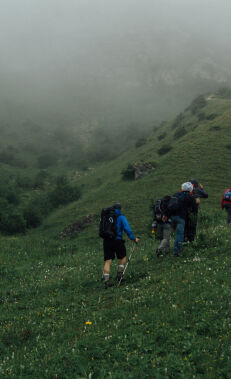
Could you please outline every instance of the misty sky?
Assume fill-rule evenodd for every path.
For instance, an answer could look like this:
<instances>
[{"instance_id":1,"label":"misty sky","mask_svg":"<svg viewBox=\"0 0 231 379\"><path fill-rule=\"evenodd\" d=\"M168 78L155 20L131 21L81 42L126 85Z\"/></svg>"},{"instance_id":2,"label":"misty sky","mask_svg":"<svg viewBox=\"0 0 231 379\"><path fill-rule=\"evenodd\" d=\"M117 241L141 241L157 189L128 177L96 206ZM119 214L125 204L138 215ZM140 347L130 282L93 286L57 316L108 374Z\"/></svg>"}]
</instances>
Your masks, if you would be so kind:
<instances>
[{"instance_id":1,"label":"misty sky","mask_svg":"<svg viewBox=\"0 0 231 379\"><path fill-rule=\"evenodd\" d=\"M147 120L154 119L156 114L162 117L166 107L173 113L192 97L198 92L229 84L231 76L231 50L230 39L231 25L230 21L231 7L231 0L0 0L0 73L1 87L0 96L1 104L20 109L22 117L32 109L38 113L60 117L65 114L73 123L75 119L88 118L111 118L116 115L128 120L147 115ZM199 86L194 85L195 77Z\"/></svg>"}]
</instances>

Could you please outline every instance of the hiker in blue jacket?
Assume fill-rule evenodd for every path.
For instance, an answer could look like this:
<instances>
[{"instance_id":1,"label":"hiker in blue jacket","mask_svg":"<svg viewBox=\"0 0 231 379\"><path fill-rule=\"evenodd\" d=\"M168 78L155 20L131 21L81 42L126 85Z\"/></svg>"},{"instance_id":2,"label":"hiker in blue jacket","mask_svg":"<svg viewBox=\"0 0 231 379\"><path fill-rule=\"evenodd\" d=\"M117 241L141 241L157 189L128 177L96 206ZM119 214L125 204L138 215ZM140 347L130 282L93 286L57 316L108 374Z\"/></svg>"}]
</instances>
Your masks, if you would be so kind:
<instances>
[{"instance_id":1,"label":"hiker in blue jacket","mask_svg":"<svg viewBox=\"0 0 231 379\"><path fill-rule=\"evenodd\" d=\"M165 215L163 217L163 221L166 221L170 216L174 226L176 227L176 233L173 251L173 257L178 257L179 253L182 249L183 245L184 237L185 221L188 215L189 210L197 211L197 206L200 202L200 198L193 198L193 186L191 182L187 182L182 184L181 188L181 192L174 194L172 198L168 204L168 208ZM172 209L170 208L173 204ZM174 205L177 204L177 206Z\"/></svg>"},{"instance_id":2,"label":"hiker in blue jacket","mask_svg":"<svg viewBox=\"0 0 231 379\"><path fill-rule=\"evenodd\" d=\"M109 280L110 274L110 267L112 262L115 258L115 254L119 261L118 269L116 279L119 282L121 278L126 264L126 251L125 242L123 239L123 231L128 235L129 239L134 241L135 243L139 243L139 238L135 238L133 233L126 218L121 212L122 208L121 203L116 203L113 207L115 208L116 216L116 237L113 239L104 239L103 245L104 249L104 259L105 263L103 272L105 284L105 288L111 287L115 284Z\"/></svg>"}]
</instances>

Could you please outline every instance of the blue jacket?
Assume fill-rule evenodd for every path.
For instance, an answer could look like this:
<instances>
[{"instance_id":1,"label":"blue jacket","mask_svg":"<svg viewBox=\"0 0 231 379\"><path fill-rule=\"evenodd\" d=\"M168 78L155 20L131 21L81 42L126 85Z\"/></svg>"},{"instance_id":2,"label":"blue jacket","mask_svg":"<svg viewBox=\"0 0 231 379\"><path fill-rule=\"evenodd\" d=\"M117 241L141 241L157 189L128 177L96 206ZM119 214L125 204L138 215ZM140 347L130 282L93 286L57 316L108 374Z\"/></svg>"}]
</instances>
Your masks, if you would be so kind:
<instances>
[{"instance_id":1,"label":"blue jacket","mask_svg":"<svg viewBox=\"0 0 231 379\"><path fill-rule=\"evenodd\" d=\"M115 209L116 215L117 217L116 222L117 234L116 239L122 239L123 237L123 230L127 234L130 239L135 241L135 238L132 231L126 218L121 212L121 210L117 209Z\"/></svg>"}]
</instances>

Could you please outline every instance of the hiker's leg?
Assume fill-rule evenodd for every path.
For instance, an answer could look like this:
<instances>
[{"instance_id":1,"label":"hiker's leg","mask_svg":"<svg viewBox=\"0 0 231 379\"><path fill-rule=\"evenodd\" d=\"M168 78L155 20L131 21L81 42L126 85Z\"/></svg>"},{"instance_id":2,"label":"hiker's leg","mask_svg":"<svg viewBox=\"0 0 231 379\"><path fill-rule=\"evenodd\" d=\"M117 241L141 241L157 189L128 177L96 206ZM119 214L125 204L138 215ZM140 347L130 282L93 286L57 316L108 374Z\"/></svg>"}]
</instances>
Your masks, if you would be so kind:
<instances>
[{"instance_id":1,"label":"hiker's leg","mask_svg":"<svg viewBox=\"0 0 231 379\"><path fill-rule=\"evenodd\" d=\"M126 263L126 249L124 241L119 239L117 240L116 241L116 254L119 261L117 273L116 278L119 281L121 279Z\"/></svg>"},{"instance_id":2,"label":"hiker's leg","mask_svg":"<svg viewBox=\"0 0 231 379\"><path fill-rule=\"evenodd\" d=\"M193 213L191 215L190 222L191 220L190 224L189 241L192 242L194 241L196 235L197 221L197 212Z\"/></svg>"},{"instance_id":3,"label":"hiker's leg","mask_svg":"<svg viewBox=\"0 0 231 379\"><path fill-rule=\"evenodd\" d=\"M119 260L119 265L126 265L126 255L125 257Z\"/></svg>"},{"instance_id":4,"label":"hiker's leg","mask_svg":"<svg viewBox=\"0 0 231 379\"><path fill-rule=\"evenodd\" d=\"M226 207L227 215L227 223L230 224L231 224L231 206L227 205Z\"/></svg>"},{"instance_id":5,"label":"hiker's leg","mask_svg":"<svg viewBox=\"0 0 231 379\"><path fill-rule=\"evenodd\" d=\"M156 238L160 239L160 243L158 247L156 252L158 257L160 255L161 255L163 248L162 244L163 245L162 241L163 243L163 231L164 225L165 224L161 223L156 224L158 225L158 237L156 234Z\"/></svg>"},{"instance_id":6,"label":"hiker's leg","mask_svg":"<svg viewBox=\"0 0 231 379\"><path fill-rule=\"evenodd\" d=\"M104 264L103 273L105 281L107 281L109 280L110 272L110 268L112 261L115 257L115 254L113 250L114 249L113 242L113 241L108 240L104 240Z\"/></svg>"},{"instance_id":7,"label":"hiker's leg","mask_svg":"<svg viewBox=\"0 0 231 379\"><path fill-rule=\"evenodd\" d=\"M104 275L107 274L108 274L109 277L110 272L110 268L112 261L112 259L108 259L110 260L106 260L104 264L104 267L103 272L104 270Z\"/></svg>"},{"instance_id":8,"label":"hiker's leg","mask_svg":"<svg viewBox=\"0 0 231 379\"><path fill-rule=\"evenodd\" d=\"M185 220L178 216L173 216L172 219L176 224L176 233L174 246L173 251L173 255L177 256L179 252L182 248L183 246L184 234Z\"/></svg>"},{"instance_id":9,"label":"hiker's leg","mask_svg":"<svg viewBox=\"0 0 231 379\"><path fill-rule=\"evenodd\" d=\"M169 252L170 248L170 243L171 227L169 223L165 223L162 228L163 232L163 238L158 248L159 253L160 252L164 250L167 252Z\"/></svg>"}]
</instances>

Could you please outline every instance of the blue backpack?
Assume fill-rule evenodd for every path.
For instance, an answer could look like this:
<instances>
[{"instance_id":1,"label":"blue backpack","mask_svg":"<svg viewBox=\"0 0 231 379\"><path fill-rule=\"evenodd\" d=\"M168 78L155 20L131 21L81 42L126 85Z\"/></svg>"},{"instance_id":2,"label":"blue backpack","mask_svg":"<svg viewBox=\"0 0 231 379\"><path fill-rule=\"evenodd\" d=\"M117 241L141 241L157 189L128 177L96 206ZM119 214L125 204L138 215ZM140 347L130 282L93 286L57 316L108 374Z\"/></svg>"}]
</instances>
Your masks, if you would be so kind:
<instances>
[{"instance_id":1,"label":"blue backpack","mask_svg":"<svg viewBox=\"0 0 231 379\"><path fill-rule=\"evenodd\" d=\"M230 202L231 202L231 189L230 189L226 191L224 195L224 200Z\"/></svg>"},{"instance_id":2,"label":"blue backpack","mask_svg":"<svg viewBox=\"0 0 231 379\"><path fill-rule=\"evenodd\" d=\"M184 203L185 195L185 193L183 192L179 192L172 196L168 203L167 207L171 214L174 213L175 213L181 209Z\"/></svg>"}]
</instances>

